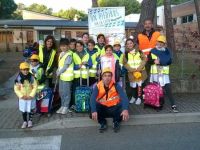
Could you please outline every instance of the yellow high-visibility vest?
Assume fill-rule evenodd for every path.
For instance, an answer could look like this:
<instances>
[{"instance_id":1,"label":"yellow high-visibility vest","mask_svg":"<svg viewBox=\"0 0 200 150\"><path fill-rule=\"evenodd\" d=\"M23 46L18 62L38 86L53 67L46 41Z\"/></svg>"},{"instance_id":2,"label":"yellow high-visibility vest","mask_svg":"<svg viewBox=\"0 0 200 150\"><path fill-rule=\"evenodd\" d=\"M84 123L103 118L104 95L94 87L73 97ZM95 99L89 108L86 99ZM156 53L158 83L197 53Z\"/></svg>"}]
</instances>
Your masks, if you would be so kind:
<instances>
[{"instance_id":1,"label":"yellow high-visibility vest","mask_svg":"<svg viewBox=\"0 0 200 150\"><path fill-rule=\"evenodd\" d=\"M118 55L115 53L113 53L114 56L116 60L119 60L119 63L122 69L123 63L123 59L124 55L123 52L119 58Z\"/></svg>"},{"instance_id":2,"label":"yellow high-visibility vest","mask_svg":"<svg viewBox=\"0 0 200 150\"><path fill-rule=\"evenodd\" d=\"M137 69L141 64L142 61L140 52L139 51L135 53L130 53L129 51L128 56L128 62L127 62L131 68ZM145 67L142 69L145 70Z\"/></svg>"},{"instance_id":3,"label":"yellow high-visibility vest","mask_svg":"<svg viewBox=\"0 0 200 150\"><path fill-rule=\"evenodd\" d=\"M100 47L97 45L95 45L95 47L98 51L98 56L102 56L105 55L105 48L104 46L101 50Z\"/></svg>"},{"instance_id":4,"label":"yellow high-visibility vest","mask_svg":"<svg viewBox=\"0 0 200 150\"><path fill-rule=\"evenodd\" d=\"M98 64L96 60L98 56L98 52L94 53L91 57L93 66L92 64L92 66L89 70L89 76L92 77L96 77L97 69L97 64ZM89 58L88 57L88 59L89 59Z\"/></svg>"}]
</instances>

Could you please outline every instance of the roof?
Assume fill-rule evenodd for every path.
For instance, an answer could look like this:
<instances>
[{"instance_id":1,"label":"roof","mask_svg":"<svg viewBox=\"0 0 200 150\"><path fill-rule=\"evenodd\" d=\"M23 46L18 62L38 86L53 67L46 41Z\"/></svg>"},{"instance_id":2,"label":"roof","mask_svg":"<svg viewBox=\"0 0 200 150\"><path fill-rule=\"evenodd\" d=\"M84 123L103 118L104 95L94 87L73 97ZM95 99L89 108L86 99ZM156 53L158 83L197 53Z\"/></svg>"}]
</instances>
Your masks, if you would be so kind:
<instances>
[{"instance_id":1,"label":"roof","mask_svg":"<svg viewBox=\"0 0 200 150\"><path fill-rule=\"evenodd\" d=\"M26 27L41 26L45 26L60 27L64 27L81 28L87 28L88 26L88 21L76 21L60 20L0 20L0 28L4 27L4 25L7 25L9 29L9 25L11 27L22 27L20 26ZM135 28L137 24L137 22L126 22L125 25L126 28Z\"/></svg>"}]
</instances>

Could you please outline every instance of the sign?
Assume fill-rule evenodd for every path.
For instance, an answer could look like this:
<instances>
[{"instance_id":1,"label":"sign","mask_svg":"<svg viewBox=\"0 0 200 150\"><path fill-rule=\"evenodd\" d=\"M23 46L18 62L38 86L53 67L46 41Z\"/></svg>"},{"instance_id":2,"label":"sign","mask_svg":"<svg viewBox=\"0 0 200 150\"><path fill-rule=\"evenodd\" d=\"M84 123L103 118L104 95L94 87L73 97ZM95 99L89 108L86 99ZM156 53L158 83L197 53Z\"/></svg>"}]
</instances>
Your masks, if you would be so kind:
<instances>
[{"instance_id":1,"label":"sign","mask_svg":"<svg viewBox=\"0 0 200 150\"><path fill-rule=\"evenodd\" d=\"M124 47L125 33L125 7L100 7L96 8L92 8L88 10L88 15L89 33L90 35L96 42L98 34L104 34L106 38L106 44L110 44L113 45L115 41L119 41L121 43L122 47Z\"/></svg>"}]
</instances>

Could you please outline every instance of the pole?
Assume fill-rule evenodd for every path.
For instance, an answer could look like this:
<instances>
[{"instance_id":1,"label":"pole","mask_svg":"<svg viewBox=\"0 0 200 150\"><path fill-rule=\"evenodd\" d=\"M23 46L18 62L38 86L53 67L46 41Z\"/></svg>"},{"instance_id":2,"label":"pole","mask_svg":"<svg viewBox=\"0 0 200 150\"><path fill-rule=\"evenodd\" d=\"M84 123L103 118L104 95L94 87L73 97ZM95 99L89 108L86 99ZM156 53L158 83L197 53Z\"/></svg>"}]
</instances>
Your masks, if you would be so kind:
<instances>
[{"instance_id":1,"label":"pole","mask_svg":"<svg viewBox=\"0 0 200 150\"><path fill-rule=\"evenodd\" d=\"M22 45L22 50L24 48L23 39L23 35L22 28L22 24L21 27L21 33Z\"/></svg>"}]
</instances>

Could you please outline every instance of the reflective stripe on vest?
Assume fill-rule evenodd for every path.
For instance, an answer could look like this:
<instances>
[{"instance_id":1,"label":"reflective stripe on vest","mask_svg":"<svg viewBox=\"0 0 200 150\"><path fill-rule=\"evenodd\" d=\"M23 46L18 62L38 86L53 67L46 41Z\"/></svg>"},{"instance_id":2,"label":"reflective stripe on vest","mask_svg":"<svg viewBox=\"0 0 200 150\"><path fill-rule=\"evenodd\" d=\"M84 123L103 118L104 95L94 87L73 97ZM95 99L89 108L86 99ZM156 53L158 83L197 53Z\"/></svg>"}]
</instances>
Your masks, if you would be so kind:
<instances>
[{"instance_id":1,"label":"reflective stripe on vest","mask_svg":"<svg viewBox=\"0 0 200 150\"><path fill-rule=\"evenodd\" d=\"M150 70L151 74L167 74L168 76L169 72L169 66L161 66L154 64L155 65L151 65L151 72ZM151 53L152 59L157 59L157 56Z\"/></svg>"},{"instance_id":2,"label":"reflective stripe on vest","mask_svg":"<svg viewBox=\"0 0 200 150\"><path fill-rule=\"evenodd\" d=\"M97 102L105 106L110 107L117 105L119 102L120 104L120 98L118 92L117 92L113 81L111 81L110 85L109 83L109 88L111 88L108 92L107 96L105 95L104 95L106 91L105 90L104 86L103 81L100 81L97 85L98 91L98 95L96 99ZM112 85L112 89L111 87Z\"/></svg>"},{"instance_id":3,"label":"reflective stripe on vest","mask_svg":"<svg viewBox=\"0 0 200 150\"><path fill-rule=\"evenodd\" d=\"M79 54L73 53L73 60L75 65L79 65L83 63L81 62L88 62L89 56L89 54L87 53L84 55L82 59L77 55ZM86 69L85 65L82 65L81 70L81 71L80 73L80 69L76 70L74 70L74 78L80 78L80 74L82 74L82 78L85 79L87 79L88 75L87 69Z\"/></svg>"},{"instance_id":4,"label":"reflective stripe on vest","mask_svg":"<svg viewBox=\"0 0 200 150\"><path fill-rule=\"evenodd\" d=\"M50 56L50 59L47 66L46 71L47 72L49 70L53 63L56 52L56 50L52 49ZM43 52L43 48L44 48L41 44L39 47L39 54L40 62L43 63L43 57L44 59Z\"/></svg>"},{"instance_id":5,"label":"reflective stripe on vest","mask_svg":"<svg viewBox=\"0 0 200 150\"><path fill-rule=\"evenodd\" d=\"M160 35L160 32L155 31L152 35L151 39L149 41L149 37L148 39L147 35L141 34L138 35L139 47L140 51L141 49L145 55L148 55L150 51L149 49L151 49L155 47L156 45L157 39Z\"/></svg>"},{"instance_id":6,"label":"reflective stripe on vest","mask_svg":"<svg viewBox=\"0 0 200 150\"><path fill-rule=\"evenodd\" d=\"M67 69L62 73L61 72L60 79L60 80L65 81L72 81L74 78L73 68L74 66L72 62ZM72 53L73 52L69 51L67 52L66 53L62 58L59 56L58 68L61 69L63 68L65 61L68 56L71 56L72 58Z\"/></svg>"},{"instance_id":7,"label":"reflective stripe on vest","mask_svg":"<svg viewBox=\"0 0 200 150\"><path fill-rule=\"evenodd\" d=\"M91 57L93 66L92 64L92 68L89 69L89 76L92 77L96 77L97 69L97 63L96 59L98 56L98 52L94 53Z\"/></svg>"},{"instance_id":8,"label":"reflective stripe on vest","mask_svg":"<svg viewBox=\"0 0 200 150\"><path fill-rule=\"evenodd\" d=\"M95 45L95 47L98 51L98 56L106 55L105 54L105 48L104 46L101 50L98 45Z\"/></svg>"},{"instance_id":9,"label":"reflective stripe on vest","mask_svg":"<svg viewBox=\"0 0 200 150\"><path fill-rule=\"evenodd\" d=\"M128 62L127 62L131 68L137 69L141 64L142 60L141 57L140 52L136 52L136 54L130 53L129 51L128 56ZM143 71L145 68L144 66Z\"/></svg>"},{"instance_id":10,"label":"reflective stripe on vest","mask_svg":"<svg viewBox=\"0 0 200 150\"><path fill-rule=\"evenodd\" d=\"M113 53L114 56L116 60L119 60L119 63L122 68L123 64L123 58L124 54L122 53L119 58L118 55L115 53Z\"/></svg>"}]
</instances>

